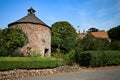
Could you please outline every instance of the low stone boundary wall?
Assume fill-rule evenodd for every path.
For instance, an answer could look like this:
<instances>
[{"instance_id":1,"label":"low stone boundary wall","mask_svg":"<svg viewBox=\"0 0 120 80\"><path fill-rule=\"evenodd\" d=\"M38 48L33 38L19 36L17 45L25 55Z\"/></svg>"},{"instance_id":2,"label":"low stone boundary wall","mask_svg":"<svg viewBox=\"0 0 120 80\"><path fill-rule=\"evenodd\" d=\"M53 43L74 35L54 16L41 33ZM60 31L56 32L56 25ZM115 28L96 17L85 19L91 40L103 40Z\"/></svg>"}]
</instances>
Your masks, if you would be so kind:
<instances>
[{"instance_id":1,"label":"low stone boundary wall","mask_svg":"<svg viewBox=\"0 0 120 80\"><path fill-rule=\"evenodd\" d=\"M83 69L79 67L62 66L52 69L39 69L35 70L31 69L33 70L20 69L7 71L0 71L0 80L15 80L19 78L31 77L36 76L48 75L52 74L61 73L74 72L80 71Z\"/></svg>"}]
</instances>

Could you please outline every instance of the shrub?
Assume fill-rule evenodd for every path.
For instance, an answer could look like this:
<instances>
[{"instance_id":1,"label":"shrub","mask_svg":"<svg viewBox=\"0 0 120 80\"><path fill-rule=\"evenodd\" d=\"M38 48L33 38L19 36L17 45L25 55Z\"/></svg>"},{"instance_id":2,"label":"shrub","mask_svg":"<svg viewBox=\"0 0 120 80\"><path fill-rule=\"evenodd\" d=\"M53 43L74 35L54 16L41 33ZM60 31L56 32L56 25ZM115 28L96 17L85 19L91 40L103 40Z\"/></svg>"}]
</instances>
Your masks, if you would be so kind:
<instances>
[{"instance_id":1,"label":"shrub","mask_svg":"<svg viewBox=\"0 0 120 80\"><path fill-rule=\"evenodd\" d=\"M62 53L51 53L53 54L53 58L54 57L57 59L63 59L64 58L64 54Z\"/></svg>"},{"instance_id":2,"label":"shrub","mask_svg":"<svg viewBox=\"0 0 120 80\"><path fill-rule=\"evenodd\" d=\"M40 57L41 55L41 53L36 49L37 50L33 50L30 54L31 57Z\"/></svg>"},{"instance_id":3,"label":"shrub","mask_svg":"<svg viewBox=\"0 0 120 80\"><path fill-rule=\"evenodd\" d=\"M14 53L13 52L17 49L24 46L24 45L28 43L28 39L25 33L20 29L16 26L18 28L7 28L0 31L0 49L1 47L0 52L0 56L14 56Z\"/></svg>"},{"instance_id":4,"label":"shrub","mask_svg":"<svg viewBox=\"0 0 120 80\"><path fill-rule=\"evenodd\" d=\"M61 53L54 53L53 56L58 59L60 67L61 66L66 65L70 65L71 66L72 65L73 66L75 62L75 50L70 50L72 51L68 51L70 52L65 54Z\"/></svg>"},{"instance_id":5,"label":"shrub","mask_svg":"<svg viewBox=\"0 0 120 80\"><path fill-rule=\"evenodd\" d=\"M79 63L79 56L82 51L83 53L83 50L82 39L77 39L77 42L75 46L75 50L74 59L76 63Z\"/></svg>"},{"instance_id":6,"label":"shrub","mask_svg":"<svg viewBox=\"0 0 120 80\"><path fill-rule=\"evenodd\" d=\"M59 66L63 66L67 64L65 59L63 58L65 58L65 54L61 53L53 53L53 58L54 56L57 60L58 58L58 64Z\"/></svg>"},{"instance_id":7,"label":"shrub","mask_svg":"<svg viewBox=\"0 0 120 80\"><path fill-rule=\"evenodd\" d=\"M112 41L111 44L111 49L114 50L120 50L120 41Z\"/></svg>"},{"instance_id":8,"label":"shrub","mask_svg":"<svg viewBox=\"0 0 120 80\"><path fill-rule=\"evenodd\" d=\"M13 57L23 57L24 56L22 52L21 53L20 49L16 49L13 53L12 51L11 54Z\"/></svg>"},{"instance_id":9,"label":"shrub","mask_svg":"<svg viewBox=\"0 0 120 80\"><path fill-rule=\"evenodd\" d=\"M20 69L42 69L49 68L53 68L57 66L58 66L58 62L55 58L45 57L1 57L0 60L0 70L5 70Z\"/></svg>"},{"instance_id":10,"label":"shrub","mask_svg":"<svg viewBox=\"0 0 120 80\"><path fill-rule=\"evenodd\" d=\"M89 52L84 52L80 54L80 58L79 59L80 61L79 62L81 66L86 66L87 68L90 64L91 58L91 54L90 56Z\"/></svg>"},{"instance_id":11,"label":"shrub","mask_svg":"<svg viewBox=\"0 0 120 80\"><path fill-rule=\"evenodd\" d=\"M110 47L109 42L107 39L97 38L95 37L91 34L87 34L81 41L81 47L78 47L83 49L83 51L87 51L91 50L94 51L105 50L109 50ZM80 42L80 41L79 40L79 42Z\"/></svg>"},{"instance_id":12,"label":"shrub","mask_svg":"<svg viewBox=\"0 0 120 80\"><path fill-rule=\"evenodd\" d=\"M80 65L88 67L88 66L95 67L105 66L116 65L120 65L120 51L84 51L86 52L82 52L80 55L80 63L79 61Z\"/></svg>"},{"instance_id":13,"label":"shrub","mask_svg":"<svg viewBox=\"0 0 120 80\"><path fill-rule=\"evenodd\" d=\"M74 59L75 54L75 50L71 50L71 51L68 52L70 53L65 54L64 59L66 64L72 66L73 66L75 62L75 57Z\"/></svg>"},{"instance_id":14,"label":"shrub","mask_svg":"<svg viewBox=\"0 0 120 80\"><path fill-rule=\"evenodd\" d=\"M67 65L65 60L63 59L58 59L58 66L63 66Z\"/></svg>"}]
</instances>

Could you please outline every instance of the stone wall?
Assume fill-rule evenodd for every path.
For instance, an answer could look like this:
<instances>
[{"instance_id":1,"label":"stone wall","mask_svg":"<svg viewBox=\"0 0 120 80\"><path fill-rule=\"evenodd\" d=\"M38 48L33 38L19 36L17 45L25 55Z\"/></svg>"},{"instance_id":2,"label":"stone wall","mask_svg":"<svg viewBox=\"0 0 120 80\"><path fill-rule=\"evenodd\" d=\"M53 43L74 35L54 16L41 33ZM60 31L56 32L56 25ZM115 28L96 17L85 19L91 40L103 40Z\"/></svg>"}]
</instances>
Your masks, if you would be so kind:
<instances>
[{"instance_id":1,"label":"stone wall","mask_svg":"<svg viewBox=\"0 0 120 80\"><path fill-rule=\"evenodd\" d=\"M35 70L35 69L30 70L24 69L11 70L7 71L0 71L0 80L16 80L20 78L32 77L37 76L42 76L54 74L64 73L75 72L81 72L79 71L84 72L86 72L96 70L94 71L98 70L101 70L113 68L120 68L120 66L108 66L104 67L90 68L92 67L88 68L84 67L72 66L59 66L59 67L52 69L39 69Z\"/></svg>"},{"instance_id":2,"label":"stone wall","mask_svg":"<svg viewBox=\"0 0 120 80\"><path fill-rule=\"evenodd\" d=\"M29 43L27 44L22 48L20 50L24 55L25 56L29 56L31 51L32 53L35 49L36 50L40 51L42 57L43 56L51 56L51 29L46 26L38 24L26 23L18 23L20 24L16 24L9 27L18 27L22 29L27 35L29 40Z\"/></svg>"},{"instance_id":3,"label":"stone wall","mask_svg":"<svg viewBox=\"0 0 120 80\"><path fill-rule=\"evenodd\" d=\"M20 69L16 70L4 71L0 71L0 80L15 80L21 78L29 77L38 76L48 75L52 74L63 73L71 72L82 71L83 69L79 67L75 67L65 66L61 66L53 69L46 69L32 70Z\"/></svg>"}]
</instances>

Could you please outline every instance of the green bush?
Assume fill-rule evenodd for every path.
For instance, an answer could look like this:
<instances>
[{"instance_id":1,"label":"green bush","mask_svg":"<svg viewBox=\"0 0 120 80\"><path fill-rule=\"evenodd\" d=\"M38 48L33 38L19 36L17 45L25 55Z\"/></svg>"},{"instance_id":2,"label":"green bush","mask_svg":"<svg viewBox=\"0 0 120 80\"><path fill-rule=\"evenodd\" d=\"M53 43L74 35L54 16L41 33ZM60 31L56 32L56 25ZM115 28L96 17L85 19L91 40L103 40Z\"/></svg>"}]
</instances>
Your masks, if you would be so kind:
<instances>
[{"instance_id":1,"label":"green bush","mask_svg":"<svg viewBox=\"0 0 120 80\"><path fill-rule=\"evenodd\" d=\"M55 58L45 57L1 57L0 60L0 70L5 70L20 69L40 69L53 68L57 66L58 66L58 62Z\"/></svg>"},{"instance_id":2,"label":"green bush","mask_svg":"<svg viewBox=\"0 0 120 80\"><path fill-rule=\"evenodd\" d=\"M63 59L64 58L64 54L62 53L51 53L53 54L53 58L54 57L57 59Z\"/></svg>"},{"instance_id":3,"label":"green bush","mask_svg":"<svg viewBox=\"0 0 120 80\"><path fill-rule=\"evenodd\" d=\"M58 65L61 66L67 65L67 62L65 58L66 55L62 53L53 53L53 58L54 56L57 60L58 58Z\"/></svg>"},{"instance_id":4,"label":"green bush","mask_svg":"<svg viewBox=\"0 0 120 80\"><path fill-rule=\"evenodd\" d=\"M69 52L65 54L61 53L54 53L53 55L57 60L58 58L59 65L61 66L68 65L73 66L74 65L76 60L74 59L76 58L75 55L75 50L73 50L69 51Z\"/></svg>"},{"instance_id":5,"label":"green bush","mask_svg":"<svg viewBox=\"0 0 120 80\"><path fill-rule=\"evenodd\" d=\"M30 53L31 58L32 57L40 57L41 55L41 53L36 49L34 50Z\"/></svg>"},{"instance_id":6,"label":"green bush","mask_svg":"<svg viewBox=\"0 0 120 80\"><path fill-rule=\"evenodd\" d=\"M24 56L22 52L21 53L20 49L16 49L13 53L12 51L11 54L13 57L23 57Z\"/></svg>"},{"instance_id":7,"label":"green bush","mask_svg":"<svg viewBox=\"0 0 120 80\"><path fill-rule=\"evenodd\" d=\"M73 66L75 62L75 57L74 59L75 54L75 50L71 50L71 51L68 52L70 53L65 54L64 59L66 64L72 66Z\"/></svg>"},{"instance_id":8,"label":"green bush","mask_svg":"<svg viewBox=\"0 0 120 80\"><path fill-rule=\"evenodd\" d=\"M19 29L17 25L16 28L7 28L0 31L0 56L5 56L3 57L9 56L19 56L19 54L17 55L15 51L15 55L14 52L15 50L19 48L24 46L24 45L28 43L28 38L26 34L20 29Z\"/></svg>"},{"instance_id":9,"label":"green bush","mask_svg":"<svg viewBox=\"0 0 120 80\"><path fill-rule=\"evenodd\" d=\"M78 42L81 42L81 44L79 48L83 49L83 51L91 51L89 50L94 51L106 50L110 50L109 47L110 49L110 44L108 40L107 39L97 38L95 37L91 34L87 34L83 39Z\"/></svg>"},{"instance_id":10,"label":"green bush","mask_svg":"<svg viewBox=\"0 0 120 80\"><path fill-rule=\"evenodd\" d=\"M82 52L80 55L80 61L79 62L81 66L85 66L88 67L89 66L94 67L107 66L116 65L120 65L120 51L84 51L86 52Z\"/></svg>"},{"instance_id":11,"label":"green bush","mask_svg":"<svg viewBox=\"0 0 120 80\"><path fill-rule=\"evenodd\" d=\"M63 59L58 59L58 66L63 66L67 65L65 60Z\"/></svg>"},{"instance_id":12,"label":"green bush","mask_svg":"<svg viewBox=\"0 0 120 80\"><path fill-rule=\"evenodd\" d=\"M111 50L120 50L120 41L112 41L111 44Z\"/></svg>"}]
</instances>

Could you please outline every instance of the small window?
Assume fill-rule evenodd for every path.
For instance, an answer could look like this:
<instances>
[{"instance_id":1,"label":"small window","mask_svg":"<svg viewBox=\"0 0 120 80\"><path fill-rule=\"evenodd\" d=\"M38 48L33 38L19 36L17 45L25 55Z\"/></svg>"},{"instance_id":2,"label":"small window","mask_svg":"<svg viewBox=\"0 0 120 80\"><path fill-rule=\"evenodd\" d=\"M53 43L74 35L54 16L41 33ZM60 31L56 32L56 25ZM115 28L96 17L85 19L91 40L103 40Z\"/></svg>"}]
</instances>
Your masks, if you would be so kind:
<instances>
[{"instance_id":1,"label":"small window","mask_svg":"<svg viewBox=\"0 0 120 80\"><path fill-rule=\"evenodd\" d=\"M46 48L44 52L44 56L48 56L49 49Z\"/></svg>"}]
</instances>

